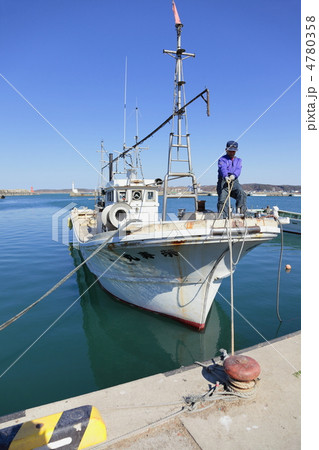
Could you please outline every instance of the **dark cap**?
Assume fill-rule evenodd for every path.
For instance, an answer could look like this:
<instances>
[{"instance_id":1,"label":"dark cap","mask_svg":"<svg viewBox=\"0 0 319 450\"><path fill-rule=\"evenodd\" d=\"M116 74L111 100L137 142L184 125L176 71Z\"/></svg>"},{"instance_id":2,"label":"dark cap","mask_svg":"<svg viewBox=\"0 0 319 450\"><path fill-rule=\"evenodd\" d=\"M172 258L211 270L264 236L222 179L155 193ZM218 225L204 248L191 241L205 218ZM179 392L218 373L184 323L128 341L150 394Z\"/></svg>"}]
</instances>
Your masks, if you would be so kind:
<instances>
[{"instance_id":1,"label":"dark cap","mask_svg":"<svg viewBox=\"0 0 319 450\"><path fill-rule=\"evenodd\" d=\"M238 143L235 141L228 141L226 144L226 151L237 151L238 149Z\"/></svg>"}]
</instances>

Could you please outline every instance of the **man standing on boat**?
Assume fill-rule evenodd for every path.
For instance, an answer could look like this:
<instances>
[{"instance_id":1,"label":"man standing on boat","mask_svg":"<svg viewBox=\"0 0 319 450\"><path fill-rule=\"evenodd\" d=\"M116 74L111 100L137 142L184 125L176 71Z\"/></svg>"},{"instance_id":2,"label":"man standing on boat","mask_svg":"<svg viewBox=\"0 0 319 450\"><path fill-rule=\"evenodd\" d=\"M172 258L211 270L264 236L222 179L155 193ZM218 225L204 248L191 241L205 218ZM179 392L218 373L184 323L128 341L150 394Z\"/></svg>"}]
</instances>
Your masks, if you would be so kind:
<instances>
[{"instance_id":1,"label":"man standing on boat","mask_svg":"<svg viewBox=\"0 0 319 450\"><path fill-rule=\"evenodd\" d=\"M242 165L242 160L235 156L238 149L238 143L234 141L228 141L226 144L226 154L221 157L218 161L218 181L217 185L218 203L217 205L219 213L223 213L223 217L228 217L229 212L228 203L228 196L230 191L230 196L236 200L236 211L240 210L240 213L245 213L246 209L246 194L242 188L238 180L241 173Z\"/></svg>"}]
</instances>

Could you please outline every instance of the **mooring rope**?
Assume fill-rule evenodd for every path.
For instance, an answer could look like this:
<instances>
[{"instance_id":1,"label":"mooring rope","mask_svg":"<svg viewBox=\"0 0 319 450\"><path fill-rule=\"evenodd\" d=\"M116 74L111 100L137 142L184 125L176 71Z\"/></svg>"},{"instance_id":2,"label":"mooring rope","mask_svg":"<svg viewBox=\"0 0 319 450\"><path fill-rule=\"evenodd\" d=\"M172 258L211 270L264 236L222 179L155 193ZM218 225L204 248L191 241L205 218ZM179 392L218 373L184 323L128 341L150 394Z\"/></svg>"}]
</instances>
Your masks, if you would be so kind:
<instances>
[{"instance_id":1,"label":"mooring rope","mask_svg":"<svg viewBox=\"0 0 319 450\"><path fill-rule=\"evenodd\" d=\"M235 267L237 265L239 261L243 250L247 235L248 229L247 223L246 221L246 217L244 217L244 224L245 232L241 247L237 258L236 262L232 261L232 263ZM226 203L229 202L229 212L230 210L230 201L231 193L233 186L233 182L228 182L228 194L224 202L221 210L216 220L220 219L225 207Z\"/></svg>"},{"instance_id":2,"label":"mooring rope","mask_svg":"<svg viewBox=\"0 0 319 450\"><path fill-rule=\"evenodd\" d=\"M204 394L196 394L183 397L182 405L180 409L174 412L172 412L159 419L145 425L123 434L95 447L97 450L102 449L134 436L147 430L149 430L162 424L184 413L189 414L200 412L210 408L216 400L233 401L239 398L243 399L243 400L252 398L255 394L253 391L249 396L242 393L233 391L222 391L218 390L220 385L215 384ZM158 405L140 405L139 407L147 409L154 406L167 406L171 404L168 404ZM136 408L136 404L132 406L128 405L123 408L128 408L132 407L132 409ZM121 409L124 407L116 407L116 409ZM202 405L206 403L206 407Z\"/></svg>"},{"instance_id":3,"label":"mooring rope","mask_svg":"<svg viewBox=\"0 0 319 450\"><path fill-rule=\"evenodd\" d=\"M245 233L242 242L240 250L238 254L238 256L236 262L232 261L232 264L235 266L239 263L244 246L245 242L246 242L246 238L248 234L248 226L246 221L246 217L244 217L244 223Z\"/></svg>"},{"instance_id":4,"label":"mooring rope","mask_svg":"<svg viewBox=\"0 0 319 450\"><path fill-rule=\"evenodd\" d=\"M233 277L233 260L232 247L231 224L231 199L230 194L232 187L232 182L227 181L228 185L228 189L229 193L228 198L228 238L229 248L230 280L230 286L231 308L231 355L234 355L234 310Z\"/></svg>"},{"instance_id":5,"label":"mooring rope","mask_svg":"<svg viewBox=\"0 0 319 450\"><path fill-rule=\"evenodd\" d=\"M57 283L36 301L10 319L1 325L0 326L0 332L4 329L21 317L35 306L41 301L48 296L62 285L85 264L106 246L106 245L115 235L119 230L118 228L87 258L74 269L70 272Z\"/></svg>"},{"instance_id":6,"label":"mooring rope","mask_svg":"<svg viewBox=\"0 0 319 450\"><path fill-rule=\"evenodd\" d=\"M228 200L229 202L230 200L231 191L233 187L233 183L231 182L227 182L228 184L228 194L222 206L222 208L219 215L216 220L220 219L223 212L226 204Z\"/></svg>"},{"instance_id":7,"label":"mooring rope","mask_svg":"<svg viewBox=\"0 0 319 450\"><path fill-rule=\"evenodd\" d=\"M279 303L280 283L280 275L282 262L283 250L283 229L282 225L279 220L279 218L276 219L280 227L281 233L281 248L279 261L278 268L277 284L276 301L276 312L279 322L282 322L279 311Z\"/></svg>"},{"instance_id":8,"label":"mooring rope","mask_svg":"<svg viewBox=\"0 0 319 450\"><path fill-rule=\"evenodd\" d=\"M111 265L105 269L105 271L95 279L91 285L74 301L41 333L14 361L8 366L4 372L0 374L0 380L27 352L53 327L78 301L80 299L89 291L94 284L98 282L101 277L121 258L122 255L123 257L124 252L114 261L113 261Z\"/></svg>"}]
</instances>

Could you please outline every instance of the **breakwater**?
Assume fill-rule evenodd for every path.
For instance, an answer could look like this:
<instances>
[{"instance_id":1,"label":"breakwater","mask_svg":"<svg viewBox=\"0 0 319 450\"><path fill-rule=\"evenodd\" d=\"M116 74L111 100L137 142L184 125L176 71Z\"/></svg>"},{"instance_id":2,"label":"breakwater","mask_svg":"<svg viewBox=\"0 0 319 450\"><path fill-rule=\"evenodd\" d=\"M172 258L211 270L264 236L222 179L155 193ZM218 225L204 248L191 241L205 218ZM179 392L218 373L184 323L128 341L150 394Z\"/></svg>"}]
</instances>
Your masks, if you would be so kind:
<instances>
[{"instance_id":1,"label":"breakwater","mask_svg":"<svg viewBox=\"0 0 319 450\"><path fill-rule=\"evenodd\" d=\"M31 195L35 195L35 193L34 193L29 190L25 189L0 189L0 196L12 196Z\"/></svg>"}]
</instances>

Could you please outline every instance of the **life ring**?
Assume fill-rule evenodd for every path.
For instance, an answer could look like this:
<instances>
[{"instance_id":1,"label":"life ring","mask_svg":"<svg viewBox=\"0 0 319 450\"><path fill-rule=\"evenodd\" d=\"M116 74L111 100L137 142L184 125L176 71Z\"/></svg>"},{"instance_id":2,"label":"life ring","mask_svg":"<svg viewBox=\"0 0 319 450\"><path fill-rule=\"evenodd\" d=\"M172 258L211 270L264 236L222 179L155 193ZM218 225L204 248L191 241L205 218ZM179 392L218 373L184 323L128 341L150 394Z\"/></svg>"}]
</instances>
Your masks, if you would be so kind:
<instances>
[{"instance_id":1,"label":"life ring","mask_svg":"<svg viewBox=\"0 0 319 450\"><path fill-rule=\"evenodd\" d=\"M131 207L127 203L123 202L119 202L109 206L105 208L102 212L102 223L110 228L118 229L120 226L127 221Z\"/></svg>"},{"instance_id":2,"label":"life ring","mask_svg":"<svg viewBox=\"0 0 319 450\"><path fill-rule=\"evenodd\" d=\"M113 205L108 205L110 206L105 207L102 212L101 217L102 222L104 226L107 226L107 220L109 211Z\"/></svg>"}]
</instances>

